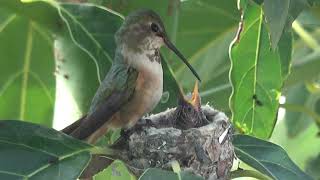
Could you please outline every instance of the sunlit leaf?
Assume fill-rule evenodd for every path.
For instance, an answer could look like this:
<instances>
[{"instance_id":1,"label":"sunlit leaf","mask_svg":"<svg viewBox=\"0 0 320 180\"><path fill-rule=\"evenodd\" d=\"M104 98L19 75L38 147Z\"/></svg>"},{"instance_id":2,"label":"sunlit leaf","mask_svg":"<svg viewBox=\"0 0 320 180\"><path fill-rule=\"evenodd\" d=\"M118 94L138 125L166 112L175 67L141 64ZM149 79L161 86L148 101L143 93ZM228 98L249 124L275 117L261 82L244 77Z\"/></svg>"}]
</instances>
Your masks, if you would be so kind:
<instances>
[{"instance_id":1,"label":"sunlit leaf","mask_svg":"<svg viewBox=\"0 0 320 180\"><path fill-rule=\"evenodd\" d=\"M57 96L55 110L55 121L57 121L57 127L63 128L66 124L60 122L72 122L76 120L81 116L87 113L94 95L98 87L101 80L103 80L111 65L115 49L114 34L122 22L122 17L104 8L92 5L82 4L57 4L61 18L64 20L64 31L58 34L55 42L55 46L57 77Z\"/></svg>"},{"instance_id":2,"label":"sunlit leaf","mask_svg":"<svg viewBox=\"0 0 320 180\"><path fill-rule=\"evenodd\" d=\"M233 93L230 100L230 105L233 114L232 119L238 129L244 133L253 135L262 138L268 138L271 134L275 124L279 104L278 100L280 96L283 83L288 74L291 57L291 34L287 33L282 39L277 49L273 51L270 45L267 29L263 22L263 16L261 7L253 3L248 5L244 13L243 30L240 35L234 42L231 51L232 66L230 74L230 78L233 88Z\"/></svg>"},{"instance_id":3,"label":"sunlit leaf","mask_svg":"<svg viewBox=\"0 0 320 180\"><path fill-rule=\"evenodd\" d=\"M55 92L53 47L52 46L53 40L50 34L44 29L40 28L38 24L29 19L24 16L25 11L21 7L21 2L14 0L0 1L0 17L1 21L0 26L0 111L0 119L19 119L42 124L47 126L51 126L52 122L53 111ZM46 6L42 6L38 4L34 6L28 6L33 13L44 17L38 21L47 20L52 19L50 11L46 12L41 11L46 9ZM37 5L38 9L35 8Z\"/></svg>"},{"instance_id":4,"label":"sunlit leaf","mask_svg":"<svg viewBox=\"0 0 320 180\"><path fill-rule=\"evenodd\" d=\"M111 11L105 8L93 5L87 4L76 4L62 3L58 5L59 14L65 23L68 29L70 37L72 38L73 42L89 55L96 66L98 78L100 82L108 70L113 59L115 49L114 34L119 28L122 23L122 19L121 15Z\"/></svg>"}]
</instances>

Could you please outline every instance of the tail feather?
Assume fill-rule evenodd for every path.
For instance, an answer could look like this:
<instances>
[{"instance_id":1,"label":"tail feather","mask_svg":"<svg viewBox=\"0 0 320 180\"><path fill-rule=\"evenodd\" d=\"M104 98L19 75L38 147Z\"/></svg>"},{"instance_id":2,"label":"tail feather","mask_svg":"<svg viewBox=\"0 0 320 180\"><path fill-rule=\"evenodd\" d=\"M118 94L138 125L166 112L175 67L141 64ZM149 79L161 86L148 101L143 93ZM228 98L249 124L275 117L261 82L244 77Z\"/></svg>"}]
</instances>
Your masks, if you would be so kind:
<instances>
[{"instance_id":1,"label":"tail feather","mask_svg":"<svg viewBox=\"0 0 320 180\"><path fill-rule=\"evenodd\" d=\"M114 160L105 156L106 155L98 154L93 154L91 159L88 165L82 173L79 179L84 180L91 180L94 175L100 172L110 165ZM86 115L81 118L70 125L60 131L64 133L72 136L80 126L84 120L87 116ZM86 141L88 143L94 144L97 140L103 134L105 134L108 129L108 125L104 125L98 130L87 138Z\"/></svg>"},{"instance_id":2,"label":"tail feather","mask_svg":"<svg viewBox=\"0 0 320 180\"><path fill-rule=\"evenodd\" d=\"M81 118L70 125L61 130L61 132L62 132L69 135L80 126L82 122L86 117L86 115L82 117Z\"/></svg>"}]
</instances>

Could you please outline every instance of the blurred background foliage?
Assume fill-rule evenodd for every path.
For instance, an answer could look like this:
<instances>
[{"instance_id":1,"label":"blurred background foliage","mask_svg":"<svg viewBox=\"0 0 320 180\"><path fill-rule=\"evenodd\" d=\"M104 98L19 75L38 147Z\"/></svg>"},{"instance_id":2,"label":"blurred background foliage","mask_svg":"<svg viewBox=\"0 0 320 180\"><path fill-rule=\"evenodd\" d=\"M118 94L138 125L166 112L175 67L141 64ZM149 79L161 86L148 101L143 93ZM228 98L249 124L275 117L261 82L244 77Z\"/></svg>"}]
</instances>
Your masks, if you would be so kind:
<instances>
[{"instance_id":1,"label":"blurred background foliage","mask_svg":"<svg viewBox=\"0 0 320 180\"><path fill-rule=\"evenodd\" d=\"M108 26L99 26L99 21L105 20L104 14L89 7L84 8L65 5L58 11L40 3L27 4L23 6L30 6L29 11L24 10L20 2L15 0L5 0L0 5L0 119L18 119L60 129L82 116L90 105L90 101L99 83L98 75L103 78L112 60L114 45L112 36L121 23L122 15L126 15L133 10L141 8L150 8L159 13L163 19L170 38L199 73L202 79L200 90L203 104L209 103L215 107L231 116L231 111L229 107L229 99L232 89L229 79L230 60L229 55L229 46L237 31L241 13L237 8L236 0L227 1L213 0L167 0L163 1L153 0L61 0L61 2L92 3L111 9L122 14L111 18ZM290 52L291 71L287 79L282 86L281 110L273 130L270 141L280 145L284 148L295 163L316 179L320 178L318 171L320 167L320 142L319 138L320 118L320 3L316 1L311 8L305 8L297 18L292 27L293 38L292 43L292 55ZM162 49L167 64L166 81L171 86L164 91L165 96L156 111L160 111L168 107L175 107L177 86L171 74L172 72L179 85L187 92L191 91L194 84L194 78L187 68L169 51ZM99 34L105 37L109 40L94 43L89 35L85 36L80 35L82 30L81 25L89 28L89 34L95 34L94 39L98 39ZM114 167L125 174L118 179L128 179L129 175L122 164L116 161ZM280 34L271 34L270 49L280 40ZM294 19L286 19L282 21L283 29L272 31L272 25L268 26L268 31L278 32L288 28L286 24ZM96 179L112 176L111 167ZM271 19L277 12L271 8L269 14ZM60 22L58 13L66 19ZM96 53L86 53L83 49L89 50ZM289 13L291 18L299 14ZM74 34L70 37L68 33L70 29ZM76 45L85 41L84 46ZM268 12L267 6L263 11ZM43 6L39 12L39 5ZM99 48L100 43L105 46ZM85 16L79 17L82 12ZM100 70L97 73L97 64Z\"/></svg>"}]
</instances>

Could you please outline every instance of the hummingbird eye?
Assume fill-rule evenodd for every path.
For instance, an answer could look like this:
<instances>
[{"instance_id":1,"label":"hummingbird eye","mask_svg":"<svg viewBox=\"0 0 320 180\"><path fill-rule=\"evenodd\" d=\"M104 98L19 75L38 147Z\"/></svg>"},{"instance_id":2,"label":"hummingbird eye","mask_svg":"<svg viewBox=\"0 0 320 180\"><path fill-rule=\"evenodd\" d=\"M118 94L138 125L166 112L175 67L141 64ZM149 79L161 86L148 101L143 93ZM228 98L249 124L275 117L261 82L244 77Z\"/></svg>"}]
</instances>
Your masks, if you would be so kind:
<instances>
[{"instance_id":1,"label":"hummingbird eye","mask_svg":"<svg viewBox=\"0 0 320 180\"><path fill-rule=\"evenodd\" d=\"M151 25L151 30L156 33L159 32L159 26L157 24L153 23Z\"/></svg>"}]
</instances>

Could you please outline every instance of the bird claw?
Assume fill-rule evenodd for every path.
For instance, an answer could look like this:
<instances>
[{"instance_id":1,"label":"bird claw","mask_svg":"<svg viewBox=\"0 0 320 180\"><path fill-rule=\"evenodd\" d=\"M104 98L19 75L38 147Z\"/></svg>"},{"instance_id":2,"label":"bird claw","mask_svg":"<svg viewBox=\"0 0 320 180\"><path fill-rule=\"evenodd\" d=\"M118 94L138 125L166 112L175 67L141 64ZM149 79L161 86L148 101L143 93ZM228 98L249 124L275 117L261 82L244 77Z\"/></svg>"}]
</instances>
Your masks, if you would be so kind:
<instances>
[{"instance_id":1,"label":"bird claw","mask_svg":"<svg viewBox=\"0 0 320 180\"><path fill-rule=\"evenodd\" d=\"M121 129L120 134L120 136L125 138L129 138L132 133L133 133L131 129Z\"/></svg>"},{"instance_id":2,"label":"bird claw","mask_svg":"<svg viewBox=\"0 0 320 180\"><path fill-rule=\"evenodd\" d=\"M130 128L126 129L122 129L120 133L121 136L128 138L135 132L141 132L145 129L143 128L156 127L156 124L151 121L153 120L149 119L143 119L146 121L143 123L138 123L134 126Z\"/></svg>"}]
</instances>

